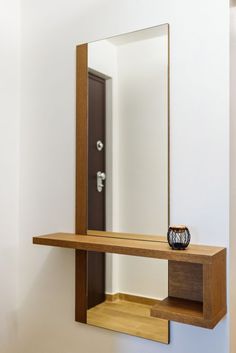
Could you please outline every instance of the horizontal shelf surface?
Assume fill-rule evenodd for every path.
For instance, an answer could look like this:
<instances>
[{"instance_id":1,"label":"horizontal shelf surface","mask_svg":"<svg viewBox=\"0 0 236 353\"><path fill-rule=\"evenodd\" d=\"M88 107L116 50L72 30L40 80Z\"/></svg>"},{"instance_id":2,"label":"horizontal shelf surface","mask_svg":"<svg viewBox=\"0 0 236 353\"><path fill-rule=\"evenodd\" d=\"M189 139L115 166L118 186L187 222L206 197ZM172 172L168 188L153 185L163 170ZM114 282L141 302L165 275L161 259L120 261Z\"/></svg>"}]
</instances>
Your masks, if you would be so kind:
<instances>
[{"instance_id":1,"label":"horizontal shelf surface","mask_svg":"<svg viewBox=\"0 0 236 353\"><path fill-rule=\"evenodd\" d=\"M107 232L109 231L88 230L87 231L87 235L94 236L106 237L120 239L138 240L141 241L150 241L167 243L167 237L156 235L155 235L133 234L129 233Z\"/></svg>"},{"instance_id":2,"label":"horizontal shelf surface","mask_svg":"<svg viewBox=\"0 0 236 353\"><path fill-rule=\"evenodd\" d=\"M184 323L202 326L205 327L203 313L203 303L195 301L188 300L177 298L171 297L167 297L167 298L154 305L151 310L151 316L169 320L178 321Z\"/></svg>"},{"instance_id":3,"label":"horizontal shelf surface","mask_svg":"<svg viewBox=\"0 0 236 353\"><path fill-rule=\"evenodd\" d=\"M151 310L152 312L152 316L157 316L154 314L162 312L161 313L180 314L186 316L192 316L202 318L203 316L203 304L200 302L188 300L180 298L170 297L168 297L153 306Z\"/></svg>"},{"instance_id":4,"label":"horizontal shelf surface","mask_svg":"<svg viewBox=\"0 0 236 353\"><path fill-rule=\"evenodd\" d=\"M101 236L101 232L96 233L96 231L93 231L93 235L79 235L68 233L58 233L41 236L37 236L33 237L33 244L61 247L92 251L103 252L137 256L162 259L207 264L212 263L213 257L226 249L220 247L216 247L196 245L190 245L185 251L172 250L167 243L163 241L163 237L160 238L160 241L149 240L149 236L146 237L142 235L140 239L134 238L134 234L129 237L122 237L122 233L118 236L113 235L109 236L108 232L106 236Z\"/></svg>"}]
</instances>

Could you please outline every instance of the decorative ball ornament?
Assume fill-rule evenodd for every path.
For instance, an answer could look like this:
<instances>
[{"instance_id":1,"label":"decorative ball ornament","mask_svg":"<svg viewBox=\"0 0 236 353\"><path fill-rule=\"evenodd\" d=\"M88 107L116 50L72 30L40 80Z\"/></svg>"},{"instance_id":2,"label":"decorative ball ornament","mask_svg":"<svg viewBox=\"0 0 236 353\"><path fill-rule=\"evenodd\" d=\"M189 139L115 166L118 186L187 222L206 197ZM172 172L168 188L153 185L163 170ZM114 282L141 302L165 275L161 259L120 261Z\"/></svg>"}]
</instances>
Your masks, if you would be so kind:
<instances>
[{"instance_id":1,"label":"decorative ball ornament","mask_svg":"<svg viewBox=\"0 0 236 353\"><path fill-rule=\"evenodd\" d=\"M189 231L187 227L183 225L179 225L177 226L173 226L169 227L167 235L167 239L170 246L173 250L182 250L186 249L190 242L191 236Z\"/></svg>"}]
</instances>

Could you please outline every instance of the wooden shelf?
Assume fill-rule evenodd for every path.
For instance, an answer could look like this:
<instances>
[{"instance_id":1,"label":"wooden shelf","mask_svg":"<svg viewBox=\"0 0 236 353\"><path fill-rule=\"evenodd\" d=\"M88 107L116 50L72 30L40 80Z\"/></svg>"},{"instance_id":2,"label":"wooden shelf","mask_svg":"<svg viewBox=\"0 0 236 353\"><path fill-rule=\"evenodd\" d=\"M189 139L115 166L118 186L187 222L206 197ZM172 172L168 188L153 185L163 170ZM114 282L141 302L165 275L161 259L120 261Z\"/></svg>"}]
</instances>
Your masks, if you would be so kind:
<instances>
[{"instance_id":1,"label":"wooden shelf","mask_svg":"<svg viewBox=\"0 0 236 353\"><path fill-rule=\"evenodd\" d=\"M208 328L213 328L223 317L226 313L226 249L221 247L217 247L197 245L191 245L184 251L175 251L170 248L164 237L158 237L133 234L112 233L95 231L88 231L88 235L79 235L67 233L58 233L33 237L33 243L35 244L77 249L77 254L83 262L78 262L81 276L78 280L78 286L82 286L83 278L82 274L86 273L86 257L87 251L122 254L154 258L168 260L168 298L153 306L150 311L150 316L161 319L170 320L192 325ZM78 321L86 322L86 305L83 305L84 311L78 310L79 314L82 312L84 316ZM83 287L84 298L86 298L86 286Z\"/></svg>"},{"instance_id":2,"label":"wooden shelf","mask_svg":"<svg viewBox=\"0 0 236 353\"><path fill-rule=\"evenodd\" d=\"M189 323L192 321L192 324L198 324L200 327L204 320L203 313L203 303L201 302L194 301L183 299L171 297L167 297L167 298L154 305L151 310L151 316L161 318L163 319Z\"/></svg>"},{"instance_id":3,"label":"wooden shelf","mask_svg":"<svg viewBox=\"0 0 236 353\"><path fill-rule=\"evenodd\" d=\"M131 235L128 237L122 237L122 232L119 237L118 235L112 236L112 233L106 233L106 236L101 236L100 232L96 233L94 230L92 235L79 235L67 233L58 233L41 236L36 236L32 239L34 244L44 245L76 249L81 250L103 252L138 256L155 258L167 260L171 260L188 262L204 264L208 264L212 263L214 257L221 252L224 252L224 248L220 247L216 247L196 245L190 245L185 251L172 250L167 243L163 241L163 237L159 240L155 241L153 240L149 240L149 236L141 236L139 240L137 235Z\"/></svg>"},{"instance_id":4,"label":"wooden shelf","mask_svg":"<svg viewBox=\"0 0 236 353\"><path fill-rule=\"evenodd\" d=\"M167 297L167 298L154 305L151 310L151 316L164 319L192 325L198 326L211 329L214 328L221 318L223 318L226 313L226 306L221 310L212 318L206 319L204 315L204 307L202 302L200 302L183 299L171 297Z\"/></svg>"}]
</instances>

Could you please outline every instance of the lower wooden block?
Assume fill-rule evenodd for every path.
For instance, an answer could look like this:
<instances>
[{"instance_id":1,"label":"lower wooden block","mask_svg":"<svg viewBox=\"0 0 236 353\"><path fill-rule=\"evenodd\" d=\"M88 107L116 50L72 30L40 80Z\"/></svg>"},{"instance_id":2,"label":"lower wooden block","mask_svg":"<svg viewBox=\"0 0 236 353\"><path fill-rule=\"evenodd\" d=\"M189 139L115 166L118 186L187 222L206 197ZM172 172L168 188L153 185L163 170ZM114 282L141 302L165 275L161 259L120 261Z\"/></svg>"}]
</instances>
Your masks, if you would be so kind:
<instances>
[{"instance_id":1,"label":"lower wooden block","mask_svg":"<svg viewBox=\"0 0 236 353\"><path fill-rule=\"evenodd\" d=\"M168 261L168 293L169 297L180 298L195 301L203 302L203 265L201 264L190 263L173 261Z\"/></svg>"}]
</instances>

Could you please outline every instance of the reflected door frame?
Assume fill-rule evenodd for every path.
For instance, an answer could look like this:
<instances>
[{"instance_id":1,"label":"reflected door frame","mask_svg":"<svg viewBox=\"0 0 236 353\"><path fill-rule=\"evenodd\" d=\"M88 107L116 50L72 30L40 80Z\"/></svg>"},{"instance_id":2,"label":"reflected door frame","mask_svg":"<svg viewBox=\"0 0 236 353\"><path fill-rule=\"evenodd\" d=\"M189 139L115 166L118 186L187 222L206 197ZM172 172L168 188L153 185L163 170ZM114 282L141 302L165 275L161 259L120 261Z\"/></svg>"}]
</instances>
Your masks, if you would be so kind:
<instances>
[{"instance_id":1,"label":"reflected door frame","mask_svg":"<svg viewBox=\"0 0 236 353\"><path fill-rule=\"evenodd\" d=\"M88 207L88 229L93 230L106 231L106 180L102 181L103 185L98 191L98 186L97 173L99 172L107 174L105 161L106 159L106 139L106 80L98 75L89 70L88 75L89 79L88 88L88 118L89 122L88 137ZM97 252L88 252L87 267L87 292L87 310L101 303L105 300L105 254ZM100 141L103 145L103 147L96 145Z\"/></svg>"}]
</instances>

